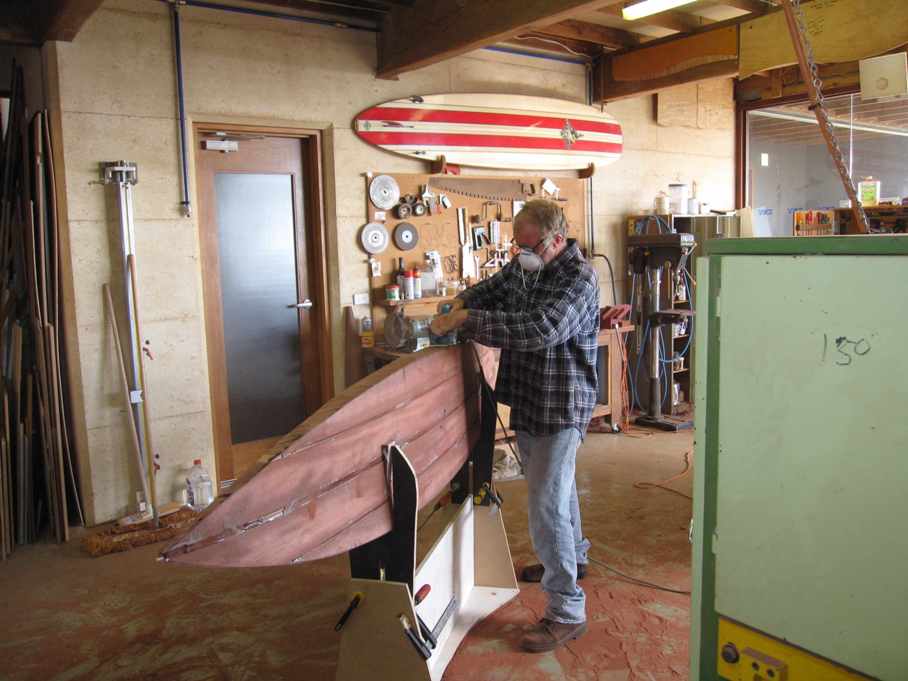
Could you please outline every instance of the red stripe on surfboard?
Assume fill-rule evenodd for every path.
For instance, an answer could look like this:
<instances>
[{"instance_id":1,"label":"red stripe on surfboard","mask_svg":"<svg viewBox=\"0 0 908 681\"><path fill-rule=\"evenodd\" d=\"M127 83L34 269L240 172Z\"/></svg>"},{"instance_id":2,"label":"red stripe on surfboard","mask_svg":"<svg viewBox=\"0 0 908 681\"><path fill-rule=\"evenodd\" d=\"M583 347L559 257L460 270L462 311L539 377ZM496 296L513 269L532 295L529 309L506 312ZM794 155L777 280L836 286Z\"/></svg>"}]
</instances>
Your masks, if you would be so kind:
<instances>
[{"instance_id":1,"label":"red stripe on surfboard","mask_svg":"<svg viewBox=\"0 0 908 681\"><path fill-rule=\"evenodd\" d=\"M573 119L569 116L557 117L534 115L428 109L420 109L396 107L373 107L359 114L356 120L398 121L498 125L552 129L563 129L566 120L570 121L572 127L576 130L621 135L621 127L616 123L597 122L580 119Z\"/></svg>"},{"instance_id":2,"label":"red stripe on surfboard","mask_svg":"<svg viewBox=\"0 0 908 681\"><path fill-rule=\"evenodd\" d=\"M370 143L381 146L400 145L415 146L478 147L510 148L516 151L536 149L550 149L568 152L592 152L621 154L623 144L578 140L568 148L563 139L528 137L513 135L496 135L405 132L380 132L356 131L359 136Z\"/></svg>"}]
</instances>

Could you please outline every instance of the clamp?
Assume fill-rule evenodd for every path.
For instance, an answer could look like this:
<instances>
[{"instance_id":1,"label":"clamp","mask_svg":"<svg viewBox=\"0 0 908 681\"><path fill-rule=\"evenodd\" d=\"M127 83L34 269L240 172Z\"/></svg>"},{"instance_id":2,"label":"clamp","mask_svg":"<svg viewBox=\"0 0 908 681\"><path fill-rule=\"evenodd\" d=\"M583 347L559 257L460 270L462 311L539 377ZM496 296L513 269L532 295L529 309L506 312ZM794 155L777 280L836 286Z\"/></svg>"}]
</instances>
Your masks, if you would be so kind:
<instances>
[{"instance_id":1,"label":"clamp","mask_svg":"<svg viewBox=\"0 0 908 681\"><path fill-rule=\"evenodd\" d=\"M493 505L501 508L503 502L503 498L499 493L492 489L491 485L487 482L482 484L482 486L478 493L474 495L474 505Z\"/></svg>"}]
</instances>

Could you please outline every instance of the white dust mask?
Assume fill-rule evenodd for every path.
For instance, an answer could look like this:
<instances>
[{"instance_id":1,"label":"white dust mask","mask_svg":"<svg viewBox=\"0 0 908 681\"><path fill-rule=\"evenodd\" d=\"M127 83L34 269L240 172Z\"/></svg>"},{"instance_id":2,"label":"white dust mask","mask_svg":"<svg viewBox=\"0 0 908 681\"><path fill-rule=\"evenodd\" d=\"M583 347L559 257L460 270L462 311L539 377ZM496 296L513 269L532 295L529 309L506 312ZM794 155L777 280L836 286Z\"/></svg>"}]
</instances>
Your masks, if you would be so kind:
<instances>
[{"instance_id":1,"label":"white dust mask","mask_svg":"<svg viewBox=\"0 0 908 681\"><path fill-rule=\"evenodd\" d=\"M543 268L545 264L541 256L536 253L536 249L543 244L548 247L550 237L543 237L533 248L521 247L518 257L518 261L523 271L530 272L537 272Z\"/></svg>"},{"instance_id":2,"label":"white dust mask","mask_svg":"<svg viewBox=\"0 0 908 681\"><path fill-rule=\"evenodd\" d=\"M522 270L529 272L536 272L542 269L544 265L542 258L537 254L526 249L522 249L518 256L518 261Z\"/></svg>"}]
</instances>

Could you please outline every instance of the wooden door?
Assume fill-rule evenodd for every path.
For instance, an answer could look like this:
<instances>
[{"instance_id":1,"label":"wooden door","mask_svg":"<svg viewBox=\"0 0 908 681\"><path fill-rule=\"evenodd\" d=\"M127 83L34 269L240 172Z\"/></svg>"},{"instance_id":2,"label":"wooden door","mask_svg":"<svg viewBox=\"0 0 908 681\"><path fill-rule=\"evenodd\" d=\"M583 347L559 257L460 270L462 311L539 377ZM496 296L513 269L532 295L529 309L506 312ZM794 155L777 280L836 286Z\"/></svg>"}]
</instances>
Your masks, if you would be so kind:
<instances>
[{"instance_id":1,"label":"wooden door","mask_svg":"<svg viewBox=\"0 0 908 681\"><path fill-rule=\"evenodd\" d=\"M232 480L327 399L323 392L325 369L320 359L316 306L326 304L309 287L313 279L310 237L307 228L313 208L311 178L306 177L309 139L226 134L227 139L238 142L238 150L229 152L207 149L205 142L219 136L201 129L196 135L202 265L214 433L219 481Z\"/></svg>"}]
</instances>

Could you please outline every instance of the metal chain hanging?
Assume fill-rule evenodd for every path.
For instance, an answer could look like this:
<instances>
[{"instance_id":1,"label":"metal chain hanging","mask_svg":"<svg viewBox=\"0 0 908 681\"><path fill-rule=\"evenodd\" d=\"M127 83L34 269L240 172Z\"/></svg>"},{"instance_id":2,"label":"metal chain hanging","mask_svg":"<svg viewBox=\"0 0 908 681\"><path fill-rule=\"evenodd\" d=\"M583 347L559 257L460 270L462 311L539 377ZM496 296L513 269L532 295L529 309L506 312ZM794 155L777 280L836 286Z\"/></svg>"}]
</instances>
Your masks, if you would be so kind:
<instances>
[{"instance_id":1,"label":"metal chain hanging","mask_svg":"<svg viewBox=\"0 0 908 681\"><path fill-rule=\"evenodd\" d=\"M809 108L815 113L821 133L826 141L828 150L837 169L851 203L851 209L857 226L865 233L870 232L867 216L858 198L855 187L824 103L824 99L819 71L808 35L807 25L801 5L801 0L782 0L782 5L798 61L802 77L806 85L811 102Z\"/></svg>"}]
</instances>

